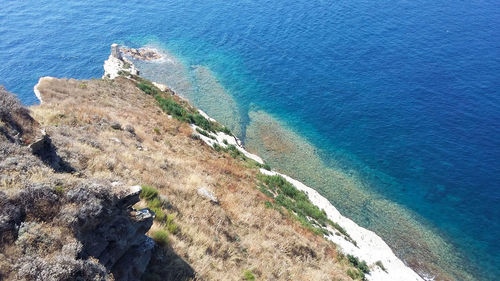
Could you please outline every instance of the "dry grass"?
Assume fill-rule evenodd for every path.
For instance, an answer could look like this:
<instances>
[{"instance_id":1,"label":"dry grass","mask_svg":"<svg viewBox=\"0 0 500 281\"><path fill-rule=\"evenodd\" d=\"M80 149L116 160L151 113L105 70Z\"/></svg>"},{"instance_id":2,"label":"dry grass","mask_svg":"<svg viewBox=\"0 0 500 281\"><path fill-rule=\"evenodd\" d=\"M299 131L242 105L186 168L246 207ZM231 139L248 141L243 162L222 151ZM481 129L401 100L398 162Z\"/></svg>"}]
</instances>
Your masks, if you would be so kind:
<instances>
[{"instance_id":1,"label":"dry grass","mask_svg":"<svg viewBox=\"0 0 500 281\"><path fill-rule=\"evenodd\" d=\"M346 274L347 264L338 262L335 246L300 226L298 222L272 209L265 208L266 197L256 189L256 169L246 168L243 163L213 149L190 137L192 130L187 124L170 118L159 109L155 100L138 89L132 81L119 77L115 81L101 80L84 81L59 79L45 81L38 87L43 97L44 105L32 107L34 117L47 129L63 158L73 166L79 175L119 181L125 184L146 184L156 187L171 203L176 214L175 222L179 227L179 232L169 237L171 248L195 270L197 278L205 280L242 280L244 271L251 270L257 280L351 280ZM197 190L201 185L217 194L220 204L216 205L197 195ZM132 126L135 133L111 128L112 122Z\"/></svg>"}]
</instances>

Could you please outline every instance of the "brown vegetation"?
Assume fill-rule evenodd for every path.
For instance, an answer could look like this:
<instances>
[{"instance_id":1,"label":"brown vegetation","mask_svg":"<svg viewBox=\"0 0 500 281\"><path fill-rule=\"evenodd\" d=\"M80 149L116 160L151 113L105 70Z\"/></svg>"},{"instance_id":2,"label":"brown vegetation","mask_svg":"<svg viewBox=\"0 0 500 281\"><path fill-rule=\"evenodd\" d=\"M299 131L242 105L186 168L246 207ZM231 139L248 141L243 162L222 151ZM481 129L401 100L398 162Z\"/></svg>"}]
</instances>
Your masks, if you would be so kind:
<instances>
[{"instance_id":1,"label":"brown vegetation","mask_svg":"<svg viewBox=\"0 0 500 281\"><path fill-rule=\"evenodd\" d=\"M178 229L173 233L169 233L163 249L157 249L144 278L150 280L174 280L183 276L174 274L185 269L181 262L186 262L195 271L195 280L243 280L252 276L257 280L352 280L347 276L348 262L338 260L335 246L319 235L314 234L284 212L279 212L265 207L265 202L271 200L256 188L258 169L249 168L240 160L234 159L226 153L220 153L205 145L199 140L191 138L192 130L188 124L172 118L163 113L152 96L144 94L131 79L119 77L114 80L96 80L82 81L71 79L43 80L39 87L44 103L31 108L32 116L45 128L62 159L74 169L74 173L56 173L44 166L14 173L0 183L0 189L6 191L26 188L27 182L49 183L53 185L55 181L70 185L81 178L90 178L108 182L120 182L120 187L139 184L155 187L166 204L164 210L173 218ZM221 204L215 204L197 194L198 187L204 187L214 192ZM165 224L155 221L150 231L151 235L160 229L165 229ZM49 207L55 204L37 206L49 217L53 210ZM43 225L43 216L36 221Z\"/></svg>"}]
</instances>

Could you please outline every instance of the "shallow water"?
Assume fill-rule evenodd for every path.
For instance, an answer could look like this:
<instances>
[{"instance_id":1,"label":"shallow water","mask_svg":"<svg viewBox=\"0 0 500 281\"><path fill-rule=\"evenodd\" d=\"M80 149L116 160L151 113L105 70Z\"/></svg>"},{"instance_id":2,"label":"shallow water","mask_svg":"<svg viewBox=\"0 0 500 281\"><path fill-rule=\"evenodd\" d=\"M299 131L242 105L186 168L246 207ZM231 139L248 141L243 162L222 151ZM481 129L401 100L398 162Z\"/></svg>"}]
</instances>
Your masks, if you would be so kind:
<instances>
[{"instance_id":1,"label":"shallow water","mask_svg":"<svg viewBox=\"0 0 500 281\"><path fill-rule=\"evenodd\" d=\"M292 3L275 1L166 1L146 4L139 0L120 5L104 1L19 1L3 0L0 7L0 84L4 84L28 105L37 102L31 89L40 76L89 78L102 76L102 64L109 54L109 44L116 42L135 47L150 44L166 50L172 60L169 64L142 65L143 73L168 84L241 136L250 148L258 152L275 167L317 188L345 215L380 234L410 265L433 272L443 271L459 280L476 279L493 280L500 275L500 242L500 97L500 6L494 1L467 2L418 0L414 1L296 1Z\"/></svg>"}]
</instances>

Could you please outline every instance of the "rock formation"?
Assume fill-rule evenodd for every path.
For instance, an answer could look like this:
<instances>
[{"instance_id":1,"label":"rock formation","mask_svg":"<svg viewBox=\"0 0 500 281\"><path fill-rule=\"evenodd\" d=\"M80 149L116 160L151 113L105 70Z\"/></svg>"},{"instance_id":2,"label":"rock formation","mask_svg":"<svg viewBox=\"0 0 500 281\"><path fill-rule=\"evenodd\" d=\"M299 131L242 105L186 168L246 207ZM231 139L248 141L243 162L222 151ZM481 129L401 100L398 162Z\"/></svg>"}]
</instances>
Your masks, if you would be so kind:
<instances>
[{"instance_id":1,"label":"rock formation","mask_svg":"<svg viewBox=\"0 0 500 281\"><path fill-rule=\"evenodd\" d=\"M140 49L132 48L121 48L121 53L122 53L133 58L133 59L140 60L150 61L157 60L163 58L163 57L159 52L154 49L146 48L138 48Z\"/></svg>"}]
</instances>

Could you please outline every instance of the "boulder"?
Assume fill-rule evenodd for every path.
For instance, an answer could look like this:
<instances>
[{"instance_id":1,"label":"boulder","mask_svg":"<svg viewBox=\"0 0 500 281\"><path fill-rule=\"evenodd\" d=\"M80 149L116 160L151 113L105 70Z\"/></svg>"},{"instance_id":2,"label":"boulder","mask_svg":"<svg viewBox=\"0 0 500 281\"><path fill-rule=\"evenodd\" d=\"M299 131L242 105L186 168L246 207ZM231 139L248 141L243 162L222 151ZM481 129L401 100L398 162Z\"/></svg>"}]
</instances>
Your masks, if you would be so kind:
<instances>
[{"instance_id":1,"label":"boulder","mask_svg":"<svg viewBox=\"0 0 500 281\"><path fill-rule=\"evenodd\" d=\"M215 194L204 187L199 187L197 191L198 195L199 195L211 201L212 203L219 204L219 202Z\"/></svg>"}]
</instances>

